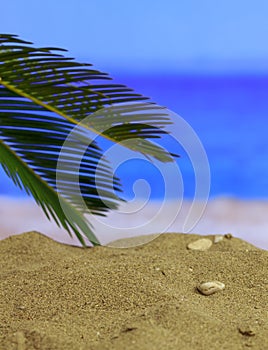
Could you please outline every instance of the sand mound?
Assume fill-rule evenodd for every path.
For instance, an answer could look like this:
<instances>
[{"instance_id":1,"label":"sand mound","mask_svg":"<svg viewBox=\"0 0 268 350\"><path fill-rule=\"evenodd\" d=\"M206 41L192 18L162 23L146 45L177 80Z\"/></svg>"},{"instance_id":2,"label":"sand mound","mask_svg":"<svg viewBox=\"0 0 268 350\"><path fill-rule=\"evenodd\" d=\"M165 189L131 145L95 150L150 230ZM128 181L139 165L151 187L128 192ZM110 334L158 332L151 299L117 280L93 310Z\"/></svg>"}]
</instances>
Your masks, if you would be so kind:
<instances>
[{"instance_id":1,"label":"sand mound","mask_svg":"<svg viewBox=\"0 0 268 350\"><path fill-rule=\"evenodd\" d=\"M0 243L0 350L24 350L43 349L63 350L164 349L229 349L268 349L268 253L236 238L225 238L205 251L191 251L186 248L187 244L199 238L199 235L167 234L160 236L146 245L125 249L102 247L84 249L60 244L40 234L32 232L4 239ZM221 280L226 286L224 290L209 296L201 295L195 288L201 281ZM214 236L206 236L212 240Z\"/></svg>"}]
</instances>

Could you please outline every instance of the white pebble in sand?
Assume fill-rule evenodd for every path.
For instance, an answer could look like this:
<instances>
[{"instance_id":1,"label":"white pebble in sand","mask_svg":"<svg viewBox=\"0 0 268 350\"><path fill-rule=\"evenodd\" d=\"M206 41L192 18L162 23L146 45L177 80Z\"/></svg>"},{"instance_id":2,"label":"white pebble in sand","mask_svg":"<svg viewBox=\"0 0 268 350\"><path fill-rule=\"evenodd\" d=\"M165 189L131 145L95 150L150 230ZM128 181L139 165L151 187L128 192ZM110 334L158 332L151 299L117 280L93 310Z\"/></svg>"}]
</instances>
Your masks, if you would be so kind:
<instances>
[{"instance_id":1,"label":"white pebble in sand","mask_svg":"<svg viewBox=\"0 0 268 350\"><path fill-rule=\"evenodd\" d=\"M206 282L200 283L197 287L198 290L201 294L206 295L210 295L223 290L225 288L225 284L221 282L217 281L212 281L210 282Z\"/></svg>"},{"instance_id":2,"label":"white pebble in sand","mask_svg":"<svg viewBox=\"0 0 268 350\"><path fill-rule=\"evenodd\" d=\"M212 246L212 242L211 240L206 238L202 238L188 244L187 247L187 248L191 250L195 250L204 251L208 249Z\"/></svg>"},{"instance_id":3,"label":"white pebble in sand","mask_svg":"<svg viewBox=\"0 0 268 350\"><path fill-rule=\"evenodd\" d=\"M224 236L222 235L215 235L214 238L214 243L218 243L224 239Z\"/></svg>"}]
</instances>

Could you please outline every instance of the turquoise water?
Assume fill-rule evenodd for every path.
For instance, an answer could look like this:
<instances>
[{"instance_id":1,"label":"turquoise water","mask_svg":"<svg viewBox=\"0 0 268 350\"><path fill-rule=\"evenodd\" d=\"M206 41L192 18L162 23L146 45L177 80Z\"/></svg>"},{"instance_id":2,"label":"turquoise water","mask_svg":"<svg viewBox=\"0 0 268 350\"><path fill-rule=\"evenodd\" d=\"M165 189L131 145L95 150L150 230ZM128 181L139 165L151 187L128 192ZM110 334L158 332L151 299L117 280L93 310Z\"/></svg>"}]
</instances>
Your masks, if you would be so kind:
<instances>
[{"instance_id":1,"label":"turquoise water","mask_svg":"<svg viewBox=\"0 0 268 350\"><path fill-rule=\"evenodd\" d=\"M152 98L155 102L175 112L185 119L197 133L205 148L209 160L211 171L211 196L232 196L245 199L268 199L268 77L181 77L160 76L148 77L134 77L117 75L117 81L132 87L137 91ZM163 180L160 173L150 165L141 162L128 162L119 168L117 173L121 178L125 191L124 196L130 199L133 195L132 184L141 177L147 180L151 187L151 198L155 199L160 198L164 195L163 188L159 185ZM186 153L180 150L181 157L178 162L183 177L185 197L191 197L194 192L194 176L191 164ZM1 187L0 195L20 196L24 194L14 187L10 180L5 176L1 169L0 174Z\"/></svg>"}]
</instances>

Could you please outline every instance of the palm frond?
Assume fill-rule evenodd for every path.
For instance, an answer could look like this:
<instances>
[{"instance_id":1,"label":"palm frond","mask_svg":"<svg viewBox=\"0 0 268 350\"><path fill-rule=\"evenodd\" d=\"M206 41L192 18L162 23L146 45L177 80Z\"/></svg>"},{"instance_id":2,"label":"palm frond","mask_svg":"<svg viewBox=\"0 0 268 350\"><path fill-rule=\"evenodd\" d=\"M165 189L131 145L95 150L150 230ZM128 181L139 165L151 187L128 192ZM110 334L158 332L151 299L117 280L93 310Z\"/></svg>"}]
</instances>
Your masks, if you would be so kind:
<instances>
[{"instance_id":1,"label":"palm frond","mask_svg":"<svg viewBox=\"0 0 268 350\"><path fill-rule=\"evenodd\" d=\"M85 246L84 235L94 244L99 244L91 226L82 215L89 210L91 214L104 215L110 209L116 209L120 199L114 191L121 191L119 179L114 177L108 162L96 142L89 137L87 129L103 137L142 153L147 157L153 157L164 162L173 161L174 154L170 154L165 150L149 140L160 137L166 133L165 126L171 122L161 107L147 101L146 97L136 94L126 86L110 83L111 78L106 74L90 68L90 64L77 63L71 58L64 57L58 53L65 50L50 48L35 48L28 42L21 40L16 35L0 34L0 163L7 174L17 186L26 190L42 208L48 217L51 217L70 234L74 233ZM63 160L64 166L58 169L58 158L65 141L72 131L73 138L72 152L64 155ZM78 176L79 180L79 189L74 179L74 164L79 166ZM85 203L80 203L81 195ZM56 176L60 174L60 181Z\"/></svg>"}]
</instances>

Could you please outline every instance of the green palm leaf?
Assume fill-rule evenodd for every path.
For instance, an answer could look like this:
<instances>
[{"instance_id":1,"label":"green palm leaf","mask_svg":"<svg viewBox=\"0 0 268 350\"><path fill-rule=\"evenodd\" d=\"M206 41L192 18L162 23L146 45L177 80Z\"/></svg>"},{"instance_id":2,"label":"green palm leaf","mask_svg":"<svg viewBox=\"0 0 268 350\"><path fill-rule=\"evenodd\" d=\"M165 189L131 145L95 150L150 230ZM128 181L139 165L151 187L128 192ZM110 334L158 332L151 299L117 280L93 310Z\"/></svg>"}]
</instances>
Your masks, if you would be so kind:
<instances>
[{"instance_id":1,"label":"green palm leaf","mask_svg":"<svg viewBox=\"0 0 268 350\"><path fill-rule=\"evenodd\" d=\"M60 206L56 190L56 172L58 156L64 141L73 128L72 124L48 112L44 108L27 101L23 98L18 97L4 88L0 88L0 162L8 175L13 179L14 183L33 195L37 203L59 223L70 232L70 228L76 234L82 243L84 243L78 229L82 230L91 242L98 243L90 227L86 226L81 216L81 209L75 201L75 195L71 195L74 184L70 182L61 187L61 193L59 194L66 205L73 204L69 209L72 213L73 221L67 220ZM83 157L80 167L80 180L85 189L82 189L84 201L93 214L101 214L110 208L116 208L118 199L113 193L114 188L109 187L111 173L107 162L101 161L102 153L96 144L89 139L83 128L77 128L76 133L80 141L84 138L85 144L92 143ZM95 182L98 178L95 170L97 163L99 167L98 175L102 177L101 181L107 184L107 197L104 204L99 198L95 186ZM80 156L78 144L69 168L65 167L66 175L70 171L76 156ZM115 189L121 190L116 178L114 182Z\"/></svg>"},{"instance_id":2,"label":"green palm leaf","mask_svg":"<svg viewBox=\"0 0 268 350\"><path fill-rule=\"evenodd\" d=\"M173 161L173 155L147 139L160 137L165 133L164 128L170 121L161 108L151 103L145 103L146 98L135 93L130 89L122 85L107 83L110 79L106 74L90 68L88 64L82 64L54 52L63 49L37 48L13 35L0 35L0 161L5 171L18 186L22 187L31 195L47 214L53 217L57 223L78 237L81 243L85 244L81 231L94 245L99 243L90 226L83 217L84 208L79 201L72 182L72 163L81 158L79 181L81 192L86 205L92 214L104 215L107 210L117 208L119 198L114 194L114 190L120 191L119 180L113 177L109 164L105 159L101 150L96 143L90 139L86 130L89 129L95 133L115 142L128 141L126 146L133 150L141 152L147 156L166 162ZM65 140L73 129L74 125L78 125L75 131L80 142L84 143L83 147L76 143L75 150L65 160L63 172L64 179L60 185L60 191L57 191L56 174L58 157ZM102 200L96 188L96 182L101 185ZM84 153L83 149L85 145L89 145ZM68 215L61 207L62 202Z\"/></svg>"}]
</instances>

